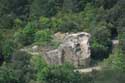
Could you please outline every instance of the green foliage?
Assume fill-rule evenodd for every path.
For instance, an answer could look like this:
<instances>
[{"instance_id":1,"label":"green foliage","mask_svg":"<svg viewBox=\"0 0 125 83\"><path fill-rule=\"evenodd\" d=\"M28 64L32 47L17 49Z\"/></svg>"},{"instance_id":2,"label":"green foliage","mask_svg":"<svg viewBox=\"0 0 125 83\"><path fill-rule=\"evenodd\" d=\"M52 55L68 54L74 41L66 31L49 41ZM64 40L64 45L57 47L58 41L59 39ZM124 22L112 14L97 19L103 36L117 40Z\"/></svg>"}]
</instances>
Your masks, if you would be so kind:
<instances>
[{"instance_id":1,"label":"green foliage","mask_svg":"<svg viewBox=\"0 0 125 83\"><path fill-rule=\"evenodd\" d=\"M125 9L124 5L125 1L123 0L0 0L0 62L3 62L3 64L0 63L0 83L29 83L32 81L34 83L35 81L49 83L84 83L82 82L89 83L124 83L125 58L124 56L125 50L125 30L124 26L125 20L125 15L124 11ZM91 33L92 36L91 41L91 55L94 60L98 60L103 59L109 57L108 59L104 60L104 64L108 70L104 69L105 70L98 73L93 73L85 75L81 75L77 72L73 72L74 68L67 64L61 65L47 65L43 59L43 58L39 56L34 56L36 57L32 64L30 62L30 58L29 54L20 52L14 54L16 48L15 45L17 45L22 48L25 46L35 43L42 45L49 45L55 48L57 47L59 43L53 40L52 35L53 32L80 32L85 31ZM115 39L118 38L119 42L119 49L114 52L109 56L110 51L112 50L111 42L111 38ZM13 37L9 34L14 32L15 33Z\"/></svg>"},{"instance_id":2,"label":"green foliage","mask_svg":"<svg viewBox=\"0 0 125 83\"><path fill-rule=\"evenodd\" d=\"M41 66L40 64L37 72L38 74L37 80L41 83L41 82L50 83L70 83L68 82L75 83L79 83L77 82L81 83L82 81L80 76L81 76L78 72L74 72L73 68L74 67L70 65L72 64L57 65L52 65L44 66L42 63Z\"/></svg>"},{"instance_id":3,"label":"green foliage","mask_svg":"<svg viewBox=\"0 0 125 83\"><path fill-rule=\"evenodd\" d=\"M48 70L49 72L48 67L46 63L42 57L41 56L37 56L36 58L35 67L37 72L36 76L36 80L39 81L43 82L45 80L43 80L47 74Z\"/></svg>"},{"instance_id":4,"label":"green foliage","mask_svg":"<svg viewBox=\"0 0 125 83\"><path fill-rule=\"evenodd\" d=\"M42 60L40 56L36 58L36 61L37 65L36 63L37 77L37 82L40 83L84 83L82 82L91 83L92 81L92 76L88 75L81 74L78 72L74 72L74 68L71 64L67 63L66 63L62 65L46 65L46 64L43 59Z\"/></svg>"},{"instance_id":5,"label":"green foliage","mask_svg":"<svg viewBox=\"0 0 125 83\"><path fill-rule=\"evenodd\" d=\"M117 0L96 0L96 5L98 6L102 6L107 9L113 7L117 2Z\"/></svg>"},{"instance_id":6,"label":"green foliage","mask_svg":"<svg viewBox=\"0 0 125 83\"><path fill-rule=\"evenodd\" d=\"M41 16L39 20L39 24L41 29L47 29L51 27L51 23L49 18Z\"/></svg>"},{"instance_id":7,"label":"green foliage","mask_svg":"<svg viewBox=\"0 0 125 83\"><path fill-rule=\"evenodd\" d=\"M56 9L56 5L55 0L33 0L32 4L31 5L31 10L30 8L31 12L30 11L31 15L32 16L36 18L37 16L37 18L41 16L48 16L49 17L55 15L57 11Z\"/></svg>"},{"instance_id":8,"label":"green foliage","mask_svg":"<svg viewBox=\"0 0 125 83\"><path fill-rule=\"evenodd\" d=\"M8 29L12 29L13 27L13 23L15 18L17 17L22 19L26 19L28 15L28 13L29 7L26 5L30 4L28 2L28 0L20 0L22 1L14 0L0 0L0 28L6 29L4 28Z\"/></svg>"},{"instance_id":9,"label":"green foliage","mask_svg":"<svg viewBox=\"0 0 125 83\"><path fill-rule=\"evenodd\" d=\"M16 76L15 75L15 71L12 69L10 64L3 64L0 68L0 82L3 83L7 83L16 82L17 80ZM6 79L6 80L5 81L5 79Z\"/></svg>"},{"instance_id":10,"label":"green foliage","mask_svg":"<svg viewBox=\"0 0 125 83\"><path fill-rule=\"evenodd\" d=\"M11 14L10 13L11 8L11 4L10 4L9 0L1 0L0 3L1 3L0 6L0 28L11 28L12 26L12 20L14 16ZM10 14L11 15L9 15L9 14Z\"/></svg>"},{"instance_id":11,"label":"green foliage","mask_svg":"<svg viewBox=\"0 0 125 83\"><path fill-rule=\"evenodd\" d=\"M82 26L81 23L82 25L81 20L82 19L79 14L65 13L64 14L60 13L56 16L58 17L53 17L51 20L51 26L52 24L51 29L54 30L56 32L60 31L61 32L76 32L82 30Z\"/></svg>"},{"instance_id":12,"label":"green foliage","mask_svg":"<svg viewBox=\"0 0 125 83\"><path fill-rule=\"evenodd\" d=\"M125 79L124 80L125 76L124 73L125 75L125 73L118 71L108 70L104 70L106 71L102 71L94 75L94 83L124 83Z\"/></svg>"},{"instance_id":13,"label":"green foliage","mask_svg":"<svg viewBox=\"0 0 125 83\"><path fill-rule=\"evenodd\" d=\"M9 63L4 63L0 68L0 83L29 83L32 77L33 80L34 76L34 68L32 68L32 65L30 63L30 57L32 56L24 52L18 52L16 53L15 53L13 57L11 62Z\"/></svg>"},{"instance_id":14,"label":"green foliage","mask_svg":"<svg viewBox=\"0 0 125 83\"><path fill-rule=\"evenodd\" d=\"M51 17L51 29L55 32L57 32L59 30L60 26L63 22L64 21L60 18L53 17L52 19Z\"/></svg>"},{"instance_id":15,"label":"green foliage","mask_svg":"<svg viewBox=\"0 0 125 83\"><path fill-rule=\"evenodd\" d=\"M35 29L36 31L35 26L33 23L28 23L23 30L16 32L14 36L16 42L23 45L29 45L33 43L34 39Z\"/></svg>"},{"instance_id":16,"label":"green foliage","mask_svg":"<svg viewBox=\"0 0 125 83\"><path fill-rule=\"evenodd\" d=\"M72 31L76 31L78 29L77 22L75 25L75 19L76 21L75 16L74 14L74 16L70 14L67 14L63 16L60 15L56 18L52 18L52 29L53 29L57 31L65 32L69 32L69 30ZM58 19L58 17L59 17L59 18ZM73 21L73 19L74 19L74 20ZM65 27L65 28L64 29L64 27Z\"/></svg>"},{"instance_id":17,"label":"green foliage","mask_svg":"<svg viewBox=\"0 0 125 83\"><path fill-rule=\"evenodd\" d=\"M4 55L4 60L6 60L6 61L10 59L13 53L15 48L14 44L12 40L7 40L3 43L2 52L3 57Z\"/></svg>"},{"instance_id":18,"label":"green foliage","mask_svg":"<svg viewBox=\"0 0 125 83\"><path fill-rule=\"evenodd\" d=\"M102 71L95 74L94 77L95 75L94 79L94 83L124 83L125 79L124 80L125 74L125 65L124 67L125 61L125 57L121 50L119 48L115 50L113 54L111 54L109 58L104 60L102 64L100 65L103 65L103 70Z\"/></svg>"},{"instance_id":19,"label":"green foliage","mask_svg":"<svg viewBox=\"0 0 125 83\"><path fill-rule=\"evenodd\" d=\"M102 27L101 28L97 28L95 31L95 28L92 32L92 38L91 45L92 53L92 57L96 59L102 59L108 57L109 53L110 53L111 45L112 45L111 41L110 37L111 39L111 34L109 30L106 28L105 24L101 23L98 27Z\"/></svg>"},{"instance_id":20,"label":"green foliage","mask_svg":"<svg viewBox=\"0 0 125 83\"><path fill-rule=\"evenodd\" d=\"M51 20L51 24L50 22L51 26L50 26L53 31L58 32L56 31L67 32L74 32L83 31L87 31L89 32L92 26L93 22L95 19L94 20L95 15L95 11L96 11L94 7L94 6L91 5L93 4L88 3L85 8L84 11L76 14L77 13L66 13L62 12L58 13L56 17L52 17Z\"/></svg>"},{"instance_id":21,"label":"green foliage","mask_svg":"<svg viewBox=\"0 0 125 83\"><path fill-rule=\"evenodd\" d=\"M23 23L21 19L18 18L14 20L14 26L13 24L14 28L21 28L21 27Z\"/></svg>"},{"instance_id":22,"label":"green foliage","mask_svg":"<svg viewBox=\"0 0 125 83\"><path fill-rule=\"evenodd\" d=\"M116 52L114 55L114 57L111 64L112 64L112 68L121 72L125 72L125 68L124 63L125 65L125 61L124 58L125 60L125 55L121 52Z\"/></svg>"},{"instance_id":23,"label":"green foliage","mask_svg":"<svg viewBox=\"0 0 125 83\"><path fill-rule=\"evenodd\" d=\"M3 61L3 59L6 61L10 60L11 57L14 51L15 47L14 42L13 43L12 39L8 39L4 38L2 31L0 34L0 61Z\"/></svg>"},{"instance_id":24,"label":"green foliage","mask_svg":"<svg viewBox=\"0 0 125 83\"><path fill-rule=\"evenodd\" d=\"M104 70L110 70L122 72L124 73L125 72L124 69L125 71L125 66L122 64L125 64L125 59L124 61L125 58L124 54L120 48L118 46L109 57L110 58L105 59L102 63L103 67L104 65Z\"/></svg>"},{"instance_id":25,"label":"green foliage","mask_svg":"<svg viewBox=\"0 0 125 83\"><path fill-rule=\"evenodd\" d=\"M35 42L43 44L45 44L49 43L52 39L52 33L47 29L48 30L44 29L46 30L42 30L35 33Z\"/></svg>"},{"instance_id":26,"label":"green foliage","mask_svg":"<svg viewBox=\"0 0 125 83\"><path fill-rule=\"evenodd\" d=\"M84 10L85 7L87 3L92 2L92 0L63 0L63 10L67 12L79 12L83 10Z\"/></svg>"},{"instance_id":27,"label":"green foliage","mask_svg":"<svg viewBox=\"0 0 125 83\"><path fill-rule=\"evenodd\" d=\"M81 13L82 15L83 21L83 25L84 29L83 27L84 31L90 32L91 30L91 28L95 27L96 24L95 23L96 17L95 19L96 13L96 8L90 3L86 4L86 5L83 12Z\"/></svg>"}]
</instances>

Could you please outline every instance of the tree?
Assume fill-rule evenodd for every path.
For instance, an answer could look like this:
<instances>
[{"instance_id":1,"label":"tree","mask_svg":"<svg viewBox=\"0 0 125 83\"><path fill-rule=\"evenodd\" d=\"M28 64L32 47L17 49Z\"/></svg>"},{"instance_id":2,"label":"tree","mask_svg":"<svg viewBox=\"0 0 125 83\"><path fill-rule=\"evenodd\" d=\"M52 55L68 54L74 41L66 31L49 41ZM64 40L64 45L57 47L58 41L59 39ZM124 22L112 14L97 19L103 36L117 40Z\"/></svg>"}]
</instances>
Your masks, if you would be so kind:
<instances>
[{"instance_id":1,"label":"tree","mask_svg":"<svg viewBox=\"0 0 125 83\"><path fill-rule=\"evenodd\" d=\"M24 52L16 52L13 56L11 62L9 63L3 63L1 67L0 65L0 83L31 83L29 82L35 78L34 71L35 73L35 71L30 62L31 57L32 56Z\"/></svg>"},{"instance_id":2,"label":"tree","mask_svg":"<svg viewBox=\"0 0 125 83\"><path fill-rule=\"evenodd\" d=\"M111 51L112 44L111 39L111 34L109 30L108 28L107 30L106 23L104 22L100 22L100 23L96 29L93 29L92 34L91 46L92 52L92 57L96 59L102 59L108 57L108 56Z\"/></svg>"},{"instance_id":3,"label":"tree","mask_svg":"<svg viewBox=\"0 0 125 83\"><path fill-rule=\"evenodd\" d=\"M47 75L49 70L48 71L48 66L46 62L42 56L36 55L38 56L34 56L34 58L32 59L34 59L33 63L35 68L36 68L37 73L36 76L36 80L39 82L44 82L44 79L46 75Z\"/></svg>"},{"instance_id":4,"label":"tree","mask_svg":"<svg viewBox=\"0 0 125 83\"><path fill-rule=\"evenodd\" d=\"M15 75L14 69L12 69L11 64L3 64L0 68L0 82L3 83L12 83L13 82L14 83L18 81L17 77Z\"/></svg>"},{"instance_id":5,"label":"tree","mask_svg":"<svg viewBox=\"0 0 125 83\"><path fill-rule=\"evenodd\" d=\"M55 0L33 0L32 4L31 5L30 14L31 12L31 18L32 16L36 18L37 16L37 20L40 16L47 16L48 17L53 16L57 13Z\"/></svg>"},{"instance_id":6,"label":"tree","mask_svg":"<svg viewBox=\"0 0 125 83\"><path fill-rule=\"evenodd\" d=\"M29 5L28 0L20 0L22 1L14 0L0 0L0 28L12 28L13 26L13 22L15 18L19 18L24 20L25 19L27 18L29 14L28 11L29 10L28 3Z\"/></svg>"},{"instance_id":7,"label":"tree","mask_svg":"<svg viewBox=\"0 0 125 83\"><path fill-rule=\"evenodd\" d=\"M96 2L97 7L98 6L102 6L106 9L112 8L117 2L117 0L95 0Z\"/></svg>"},{"instance_id":8,"label":"tree","mask_svg":"<svg viewBox=\"0 0 125 83\"><path fill-rule=\"evenodd\" d=\"M36 29L35 24L33 22L29 22L25 27L23 30L18 31L14 34L15 42L22 45L29 45L33 43L34 42L34 38Z\"/></svg>"},{"instance_id":9,"label":"tree","mask_svg":"<svg viewBox=\"0 0 125 83\"><path fill-rule=\"evenodd\" d=\"M39 31L35 33L35 40L34 38L35 42L42 44L45 44L49 43L52 39L52 33L48 30L44 29L46 30Z\"/></svg>"},{"instance_id":10,"label":"tree","mask_svg":"<svg viewBox=\"0 0 125 83\"><path fill-rule=\"evenodd\" d=\"M42 65L38 67L42 67L39 69L41 71L38 71L38 75L39 79L38 80L39 82L52 83L71 83L69 82L74 83L81 83L82 81L80 76L81 76L78 72L74 72L73 70L73 66L72 68L71 64L66 64L62 65L51 65L44 67Z\"/></svg>"},{"instance_id":11,"label":"tree","mask_svg":"<svg viewBox=\"0 0 125 83\"><path fill-rule=\"evenodd\" d=\"M2 54L4 58L5 61L11 60L10 59L13 54L15 48L14 44L12 40L7 40L3 43L2 50Z\"/></svg>"},{"instance_id":12,"label":"tree","mask_svg":"<svg viewBox=\"0 0 125 83\"><path fill-rule=\"evenodd\" d=\"M64 11L73 12L78 12L83 11L86 5L86 4L90 2L91 4L92 0L63 0L63 9Z\"/></svg>"}]
</instances>

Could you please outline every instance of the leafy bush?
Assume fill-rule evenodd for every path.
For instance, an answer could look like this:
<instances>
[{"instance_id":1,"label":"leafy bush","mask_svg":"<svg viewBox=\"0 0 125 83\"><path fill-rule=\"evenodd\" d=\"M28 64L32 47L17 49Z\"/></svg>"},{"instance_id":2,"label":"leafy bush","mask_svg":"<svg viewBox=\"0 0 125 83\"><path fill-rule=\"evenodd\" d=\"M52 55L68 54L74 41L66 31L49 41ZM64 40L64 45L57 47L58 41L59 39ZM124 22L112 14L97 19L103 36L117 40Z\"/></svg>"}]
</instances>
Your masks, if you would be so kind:
<instances>
[{"instance_id":1,"label":"leafy bush","mask_svg":"<svg viewBox=\"0 0 125 83\"><path fill-rule=\"evenodd\" d=\"M45 76L45 81L48 83L54 83L52 82L57 83L62 83L60 82L65 83L71 83L69 82L74 83L80 83L81 82L80 75L80 74L76 72L77 73L74 72L71 66L72 65L64 65L60 66L54 66L49 68L49 71L46 77Z\"/></svg>"},{"instance_id":2,"label":"leafy bush","mask_svg":"<svg viewBox=\"0 0 125 83\"><path fill-rule=\"evenodd\" d=\"M57 15L57 17L51 19L51 26L52 24L51 29L54 30L56 32L60 31L61 32L76 32L82 30L79 22L81 19L80 19L78 14L64 13L64 15L60 13Z\"/></svg>"},{"instance_id":3,"label":"leafy bush","mask_svg":"<svg viewBox=\"0 0 125 83\"><path fill-rule=\"evenodd\" d=\"M3 60L7 61L10 60L11 57L14 51L15 47L15 45L12 39L8 39L4 38L3 34L2 33L1 31L0 36L0 62L4 61Z\"/></svg>"},{"instance_id":4,"label":"leafy bush","mask_svg":"<svg viewBox=\"0 0 125 83\"><path fill-rule=\"evenodd\" d=\"M91 83L124 83L125 79L124 80L125 76L125 73L119 71L109 70L103 70L105 71L98 72L98 73L94 75L94 79L92 80L95 81Z\"/></svg>"},{"instance_id":5,"label":"leafy bush","mask_svg":"<svg viewBox=\"0 0 125 83\"><path fill-rule=\"evenodd\" d=\"M109 54L112 46L112 43L110 37L111 37L111 33L110 33L109 29L106 28L106 26L101 26L98 28L95 29L97 30L93 30L92 35L91 45L92 53L92 57L95 59L102 59L108 57Z\"/></svg>"},{"instance_id":6,"label":"leafy bush","mask_svg":"<svg viewBox=\"0 0 125 83\"><path fill-rule=\"evenodd\" d=\"M41 44L45 44L49 43L52 39L52 34L49 30L45 29L47 30L42 30L35 33L35 42Z\"/></svg>"},{"instance_id":7,"label":"leafy bush","mask_svg":"<svg viewBox=\"0 0 125 83\"><path fill-rule=\"evenodd\" d=\"M47 29L51 27L50 20L49 18L41 16L39 20L39 25L41 29Z\"/></svg>"},{"instance_id":8,"label":"leafy bush","mask_svg":"<svg viewBox=\"0 0 125 83\"><path fill-rule=\"evenodd\" d=\"M3 43L2 52L3 57L4 55L4 60L6 60L6 61L10 59L13 54L15 47L15 46L12 40L7 40Z\"/></svg>"},{"instance_id":9,"label":"leafy bush","mask_svg":"<svg viewBox=\"0 0 125 83\"><path fill-rule=\"evenodd\" d=\"M51 30L53 30L55 32L59 31L59 27L63 22L64 21L60 18L52 17L50 23L51 21Z\"/></svg>"},{"instance_id":10,"label":"leafy bush","mask_svg":"<svg viewBox=\"0 0 125 83\"><path fill-rule=\"evenodd\" d=\"M39 77L38 81L40 82L51 83L81 83L82 81L80 76L81 76L78 72L74 72L73 68L74 67L70 65L72 64L65 64L63 65L49 65L38 70L40 71L36 72L38 73L38 79Z\"/></svg>"},{"instance_id":11,"label":"leafy bush","mask_svg":"<svg viewBox=\"0 0 125 83\"><path fill-rule=\"evenodd\" d=\"M34 73L35 71L34 69L30 63L30 57L32 56L24 52L16 52L13 57L11 62L9 63L5 63L1 66L0 67L0 83L28 83L35 78L34 75L35 77Z\"/></svg>"},{"instance_id":12,"label":"leafy bush","mask_svg":"<svg viewBox=\"0 0 125 83\"><path fill-rule=\"evenodd\" d=\"M124 61L125 57L124 54L121 49L118 48L114 50L116 51L112 52L114 53L110 55L109 58L103 61L104 67L106 67L108 69L114 70L122 72L125 72L125 66L122 64L125 64L125 59Z\"/></svg>"},{"instance_id":13,"label":"leafy bush","mask_svg":"<svg viewBox=\"0 0 125 83\"><path fill-rule=\"evenodd\" d=\"M39 55L35 56L34 56L32 60L34 61L32 61L34 65L34 67L35 67L37 72L36 75L36 80L42 82L43 82L43 80L46 75L48 71L48 66L45 61L43 57Z\"/></svg>"},{"instance_id":14,"label":"leafy bush","mask_svg":"<svg viewBox=\"0 0 125 83\"><path fill-rule=\"evenodd\" d=\"M38 18L38 17L43 16L47 16L48 17L53 16L57 13L56 2L53 0L33 0L31 3L30 9L31 7L30 15Z\"/></svg>"},{"instance_id":15,"label":"leafy bush","mask_svg":"<svg viewBox=\"0 0 125 83\"><path fill-rule=\"evenodd\" d=\"M114 53L110 55L109 58L105 59L102 63L101 65L103 66L103 70L102 71L95 74L94 76L95 80L94 78L94 83L124 83L125 79L124 80L125 76L125 65L124 67L125 61L125 57L121 50L118 48L113 52Z\"/></svg>"},{"instance_id":16,"label":"leafy bush","mask_svg":"<svg viewBox=\"0 0 125 83\"><path fill-rule=\"evenodd\" d=\"M21 28L22 24L23 26L23 21L20 19L18 18L14 20L14 24L13 24L16 29L19 28Z\"/></svg>"},{"instance_id":17,"label":"leafy bush","mask_svg":"<svg viewBox=\"0 0 125 83\"><path fill-rule=\"evenodd\" d=\"M16 32L14 36L16 42L23 45L29 45L33 43L34 39L35 29L36 31L34 24L32 23L28 23L23 30Z\"/></svg>"}]
</instances>

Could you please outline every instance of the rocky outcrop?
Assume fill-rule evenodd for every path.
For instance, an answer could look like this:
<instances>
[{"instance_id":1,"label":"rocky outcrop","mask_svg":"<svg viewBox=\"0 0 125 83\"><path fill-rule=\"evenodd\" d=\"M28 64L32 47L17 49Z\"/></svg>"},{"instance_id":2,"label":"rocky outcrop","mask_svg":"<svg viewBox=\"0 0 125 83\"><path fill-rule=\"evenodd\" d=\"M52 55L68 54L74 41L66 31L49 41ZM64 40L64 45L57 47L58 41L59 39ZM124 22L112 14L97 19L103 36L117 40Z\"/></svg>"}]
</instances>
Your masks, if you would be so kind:
<instances>
[{"instance_id":1,"label":"rocky outcrop","mask_svg":"<svg viewBox=\"0 0 125 83\"><path fill-rule=\"evenodd\" d=\"M65 62L69 62L73 64L73 65L77 67L78 66L87 66L89 64L90 60L90 53L91 55L89 42L90 38L90 34L85 32L81 32L79 33L67 34L64 38L64 39L60 45L57 49L46 52L46 54L44 56L46 60L49 64L63 64Z\"/></svg>"}]
</instances>

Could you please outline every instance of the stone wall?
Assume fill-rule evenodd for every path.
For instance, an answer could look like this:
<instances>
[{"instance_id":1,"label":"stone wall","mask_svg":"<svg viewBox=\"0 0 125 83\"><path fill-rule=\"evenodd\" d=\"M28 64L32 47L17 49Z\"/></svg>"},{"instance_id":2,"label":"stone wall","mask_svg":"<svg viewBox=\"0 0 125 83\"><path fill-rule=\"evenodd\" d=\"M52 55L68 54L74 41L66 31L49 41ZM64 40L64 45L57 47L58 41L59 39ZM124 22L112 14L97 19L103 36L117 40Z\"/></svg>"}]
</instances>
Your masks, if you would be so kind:
<instances>
[{"instance_id":1,"label":"stone wall","mask_svg":"<svg viewBox=\"0 0 125 83\"><path fill-rule=\"evenodd\" d=\"M91 52L90 47L89 41L91 36L90 35L89 33L84 32L81 32L77 33L67 34L62 41L62 42L58 48L57 49L46 52L44 56L48 64L63 64L64 62L68 62L73 64L73 65L77 67L78 66L85 66L89 65Z\"/></svg>"}]
</instances>

